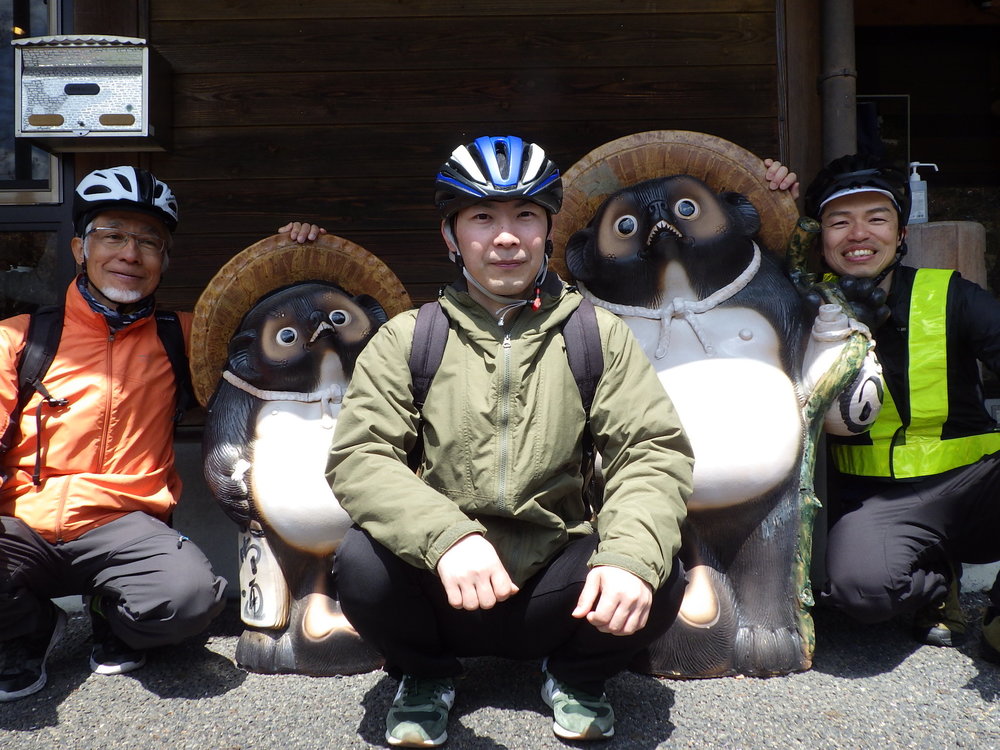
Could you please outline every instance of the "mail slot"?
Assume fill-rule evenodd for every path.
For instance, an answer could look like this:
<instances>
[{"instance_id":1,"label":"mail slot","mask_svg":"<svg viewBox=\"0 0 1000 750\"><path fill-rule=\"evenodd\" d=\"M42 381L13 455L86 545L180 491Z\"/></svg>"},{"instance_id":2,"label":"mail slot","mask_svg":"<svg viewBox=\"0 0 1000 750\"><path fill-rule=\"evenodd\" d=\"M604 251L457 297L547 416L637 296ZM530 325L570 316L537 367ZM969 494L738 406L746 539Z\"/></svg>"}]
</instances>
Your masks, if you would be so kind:
<instances>
[{"instance_id":1,"label":"mail slot","mask_svg":"<svg viewBox=\"0 0 1000 750\"><path fill-rule=\"evenodd\" d=\"M95 35L60 35L15 39L15 134L56 153L90 151L162 151L169 146L171 110L170 72L167 62L141 38Z\"/></svg>"}]
</instances>

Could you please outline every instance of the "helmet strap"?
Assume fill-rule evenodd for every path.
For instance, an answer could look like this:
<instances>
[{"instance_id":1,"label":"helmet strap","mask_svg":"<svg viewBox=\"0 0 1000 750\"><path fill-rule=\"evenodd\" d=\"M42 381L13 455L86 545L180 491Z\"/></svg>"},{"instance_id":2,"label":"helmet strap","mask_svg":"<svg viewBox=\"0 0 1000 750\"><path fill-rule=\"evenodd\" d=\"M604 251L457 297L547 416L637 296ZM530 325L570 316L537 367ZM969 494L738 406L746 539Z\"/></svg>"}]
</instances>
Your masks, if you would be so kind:
<instances>
[{"instance_id":1,"label":"helmet strap","mask_svg":"<svg viewBox=\"0 0 1000 750\"><path fill-rule=\"evenodd\" d=\"M449 248L449 258L457 265L460 270L464 271L464 262L461 255L458 244L457 237L455 233L454 226L455 217L451 216L444 225L443 230L454 249Z\"/></svg>"},{"instance_id":2,"label":"helmet strap","mask_svg":"<svg viewBox=\"0 0 1000 750\"><path fill-rule=\"evenodd\" d=\"M906 244L905 239L902 239L896 253L894 260L873 279L873 283L877 286L891 273L901 264L902 259L906 254L908 250Z\"/></svg>"}]
</instances>

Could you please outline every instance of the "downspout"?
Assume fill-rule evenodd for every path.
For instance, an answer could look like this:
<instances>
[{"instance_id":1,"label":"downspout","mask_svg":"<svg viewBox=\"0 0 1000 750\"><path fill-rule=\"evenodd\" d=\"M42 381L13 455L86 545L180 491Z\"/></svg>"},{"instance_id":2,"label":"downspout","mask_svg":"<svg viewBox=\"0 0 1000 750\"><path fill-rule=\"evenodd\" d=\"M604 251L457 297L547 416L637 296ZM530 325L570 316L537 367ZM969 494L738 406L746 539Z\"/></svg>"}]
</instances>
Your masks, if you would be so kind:
<instances>
[{"instance_id":1,"label":"downspout","mask_svg":"<svg viewBox=\"0 0 1000 750\"><path fill-rule=\"evenodd\" d=\"M822 71L819 83L822 106L822 144L824 165L843 155L857 153L856 96L856 80L853 0L822 0Z\"/></svg>"}]
</instances>

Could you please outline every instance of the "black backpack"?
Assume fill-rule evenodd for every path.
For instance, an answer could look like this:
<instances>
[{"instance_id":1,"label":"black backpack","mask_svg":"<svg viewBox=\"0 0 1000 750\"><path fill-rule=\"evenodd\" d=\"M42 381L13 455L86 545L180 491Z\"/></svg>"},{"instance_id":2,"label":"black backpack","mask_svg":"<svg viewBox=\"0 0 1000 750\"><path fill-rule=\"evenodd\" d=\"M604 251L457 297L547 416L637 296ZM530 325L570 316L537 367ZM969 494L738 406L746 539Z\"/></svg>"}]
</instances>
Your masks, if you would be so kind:
<instances>
[{"instance_id":1,"label":"black backpack","mask_svg":"<svg viewBox=\"0 0 1000 750\"><path fill-rule=\"evenodd\" d=\"M579 391L586 418L584 433L582 472L584 478L585 498L595 511L599 506L600 491L593 479L594 457L595 453L592 433L590 429L590 412L598 382L604 370L604 361L595 309L589 300L584 299L562 325L568 361ZM442 360L450 326L446 311L435 301L421 305L417 315L409 364L414 393L414 404L421 413L428 391ZM416 445L409 455L410 466L415 469L422 455L422 421Z\"/></svg>"},{"instance_id":2,"label":"black backpack","mask_svg":"<svg viewBox=\"0 0 1000 750\"><path fill-rule=\"evenodd\" d=\"M0 438L0 456L4 455L16 440L21 414L35 391L43 396L43 404L55 408L66 406L67 400L53 397L41 381L55 357L61 337L65 309L62 305L42 306L31 315L24 348L17 362L18 384L18 397L6 430ZM184 341L183 331L176 313L169 311L156 311L155 318L158 335L169 359L175 376L177 400L174 422L178 422L186 411L196 403ZM40 482L40 429L37 437L39 441L32 482L37 486ZM41 422L41 404L36 419ZM0 473L0 481L6 478Z\"/></svg>"}]
</instances>

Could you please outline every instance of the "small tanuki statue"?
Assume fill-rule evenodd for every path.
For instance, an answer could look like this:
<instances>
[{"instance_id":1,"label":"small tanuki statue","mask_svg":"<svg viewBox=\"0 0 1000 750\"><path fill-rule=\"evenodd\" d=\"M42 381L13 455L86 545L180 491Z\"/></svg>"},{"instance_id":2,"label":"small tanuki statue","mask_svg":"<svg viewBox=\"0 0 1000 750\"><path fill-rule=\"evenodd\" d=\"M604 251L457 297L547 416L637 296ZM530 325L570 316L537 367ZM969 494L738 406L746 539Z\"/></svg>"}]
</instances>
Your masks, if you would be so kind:
<instances>
[{"instance_id":1,"label":"small tanuki statue","mask_svg":"<svg viewBox=\"0 0 1000 750\"><path fill-rule=\"evenodd\" d=\"M565 272L593 302L623 317L655 366L692 441L695 455L694 483L682 551L689 582L677 621L634 666L640 670L668 676L774 675L810 668L814 646L809 575L813 518L819 503L813 490L814 451L821 429L846 434L863 431L876 418L881 401L881 379L866 327L851 318L851 305L812 283L806 273L794 284L785 265L769 248L785 248L798 216L792 198L766 189L761 159L724 140L686 131L657 131L625 137L594 150L565 174L564 210L556 218L555 247L565 249ZM820 294L827 294L827 304L817 307Z\"/></svg>"},{"instance_id":2,"label":"small tanuki statue","mask_svg":"<svg viewBox=\"0 0 1000 750\"><path fill-rule=\"evenodd\" d=\"M342 399L358 353L388 316L412 306L402 284L382 262L357 245L330 234L300 246L286 235L274 235L235 255L210 282L195 308L191 358L195 391L207 410L203 447L206 482L225 512L239 527L240 613L246 627L237 644L236 662L248 670L265 673L354 674L379 667L382 659L360 639L341 612L331 574L333 555L350 521L333 494L325 477L327 457Z\"/></svg>"}]
</instances>

